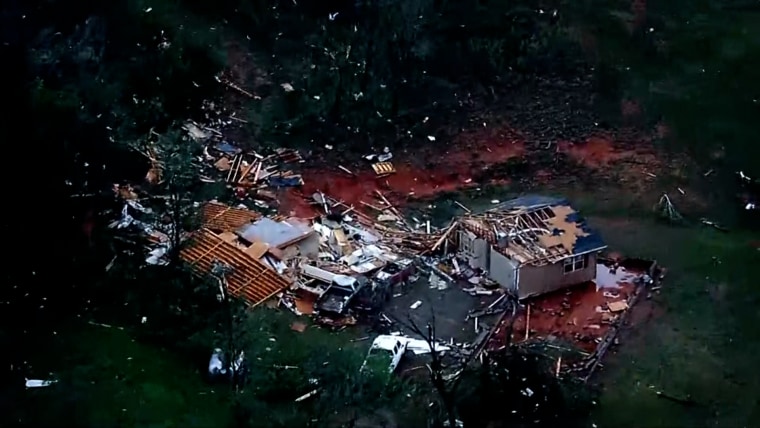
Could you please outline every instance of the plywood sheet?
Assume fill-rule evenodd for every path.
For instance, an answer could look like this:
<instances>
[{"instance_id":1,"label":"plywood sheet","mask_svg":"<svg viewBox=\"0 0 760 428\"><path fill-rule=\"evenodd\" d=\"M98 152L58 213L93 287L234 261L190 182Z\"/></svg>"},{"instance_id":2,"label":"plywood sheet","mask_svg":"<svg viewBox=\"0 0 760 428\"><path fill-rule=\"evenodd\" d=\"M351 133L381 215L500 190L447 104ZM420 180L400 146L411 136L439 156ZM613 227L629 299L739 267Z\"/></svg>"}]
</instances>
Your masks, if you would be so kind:
<instances>
[{"instance_id":1,"label":"plywood sheet","mask_svg":"<svg viewBox=\"0 0 760 428\"><path fill-rule=\"evenodd\" d=\"M246 254L255 259L258 260L266 254L269 249L269 245L267 243L259 242L254 242L253 244L244 250Z\"/></svg>"}]
</instances>

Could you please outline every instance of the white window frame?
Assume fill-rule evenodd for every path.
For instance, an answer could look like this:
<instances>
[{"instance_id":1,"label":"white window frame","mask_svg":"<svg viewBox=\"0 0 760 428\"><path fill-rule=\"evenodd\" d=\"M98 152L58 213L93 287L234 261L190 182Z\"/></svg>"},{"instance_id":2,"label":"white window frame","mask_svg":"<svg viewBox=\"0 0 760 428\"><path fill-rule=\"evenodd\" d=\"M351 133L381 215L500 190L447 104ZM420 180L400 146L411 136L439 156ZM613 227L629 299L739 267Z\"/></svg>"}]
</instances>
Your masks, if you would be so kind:
<instances>
[{"instance_id":1,"label":"white window frame","mask_svg":"<svg viewBox=\"0 0 760 428\"><path fill-rule=\"evenodd\" d=\"M563 260L563 273L568 274L576 271L586 269L588 260L587 254L583 254L570 257Z\"/></svg>"}]
</instances>

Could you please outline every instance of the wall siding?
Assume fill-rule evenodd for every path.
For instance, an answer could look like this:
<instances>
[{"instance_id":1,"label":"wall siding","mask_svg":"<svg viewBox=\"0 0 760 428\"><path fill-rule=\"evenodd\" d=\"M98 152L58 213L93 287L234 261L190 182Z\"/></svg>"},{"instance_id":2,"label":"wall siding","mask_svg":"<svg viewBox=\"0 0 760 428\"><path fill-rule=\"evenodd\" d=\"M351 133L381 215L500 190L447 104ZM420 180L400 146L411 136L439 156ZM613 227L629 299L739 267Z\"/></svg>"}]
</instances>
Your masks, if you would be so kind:
<instances>
[{"instance_id":1,"label":"wall siding","mask_svg":"<svg viewBox=\"0 0 760 428\"><path fill-rule=\"evenodd\" d=\"M473 251L468 255L469 263L471 267L485 270L489 270L489 260L490 244L486 241L482 239L475 239L473 243Z\"/></svg>"},{"instance_id":2,"label":"wall siding","mask_svg":"<svg viewBox=\"0 0 760 428\"><path fill-rule=\"evenodd\" d=\"M316 259L318 256L320 248L320 240L319 235L316 233L301 241L296 244L299 250L301 255L311 259Z\"/></svg>"},{"instance_id":3,"label":"wall siding","mask_svg":"<svg viewBox=\"0 0 760 428\"><path fill-rule=\"evenodd\" d=\"M521 266L519 272L519 281L518 298L522 299L551 292L556 290L594 280L596 276L596 271L597 253L588 254L588 263L584 269L565 274L562 262L552 264L543 266Z\"/></svg>"},{"instance_id":4,"label":"wall siding","mask_svg":"<svg viewBox=\"0 0 760 428\"><path fill-rule=\"evenodd\" d=\"M466 258L470 267L477 269L489 270L489 255L490 245L486 240L479 238L473 233L467 230L459 230L459 250Z\"/></svg>"},{"instance_id":5,"label":"wall siding","mask_svg":"<svg viewBox=\"0 0 760 428\"><path fill-rule=\"evenodd\" d=\"M517 262L511 260L502 254L491 248L490 251L490 263L489 278L497 282L501 286L514 293L515 291L515 284L518 265Z\"/></svg>"}]
</instances>

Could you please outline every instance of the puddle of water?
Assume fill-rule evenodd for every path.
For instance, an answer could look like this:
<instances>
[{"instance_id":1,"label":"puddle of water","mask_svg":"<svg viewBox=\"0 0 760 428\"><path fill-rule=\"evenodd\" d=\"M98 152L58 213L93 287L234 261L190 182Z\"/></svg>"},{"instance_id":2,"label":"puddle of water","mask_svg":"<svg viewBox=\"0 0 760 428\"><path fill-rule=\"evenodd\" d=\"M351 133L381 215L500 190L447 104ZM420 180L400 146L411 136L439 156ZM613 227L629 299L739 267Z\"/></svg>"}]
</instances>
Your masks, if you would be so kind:
<instances>
[{"instance_id":1,"label":"puddle of water","mask_svg":"<svg viewBox=\"0 0 760 428\"><path fill-rule=\"evenodd\" d=\"M624 286L632 284L639 274L628 270L622 267L618 267L615 272L612 272L609 267L601 263L597 263L596 270L596 290L605 289L618 289Z\"/></svg>"}]
</instances>

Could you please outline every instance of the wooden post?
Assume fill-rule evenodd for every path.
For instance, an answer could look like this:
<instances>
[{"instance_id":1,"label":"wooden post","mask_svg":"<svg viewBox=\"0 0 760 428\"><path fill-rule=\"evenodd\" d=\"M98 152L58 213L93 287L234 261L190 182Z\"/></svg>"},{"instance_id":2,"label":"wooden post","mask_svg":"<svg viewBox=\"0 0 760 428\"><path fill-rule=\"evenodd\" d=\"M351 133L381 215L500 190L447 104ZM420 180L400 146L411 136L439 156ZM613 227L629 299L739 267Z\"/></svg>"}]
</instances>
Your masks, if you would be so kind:
<instances>
[{"instance_id":1,"label":"wooden post","mask_svg":"<svg viewBox=\"0 0 760 428\"><path fill-rule=\"evenodd\" d=\"M531 307L529 304L527 308L526 322L525 335L525 339L523 340L528 340L529 336L529 331L530 317Z\"/></svg>"}]
</instances>

